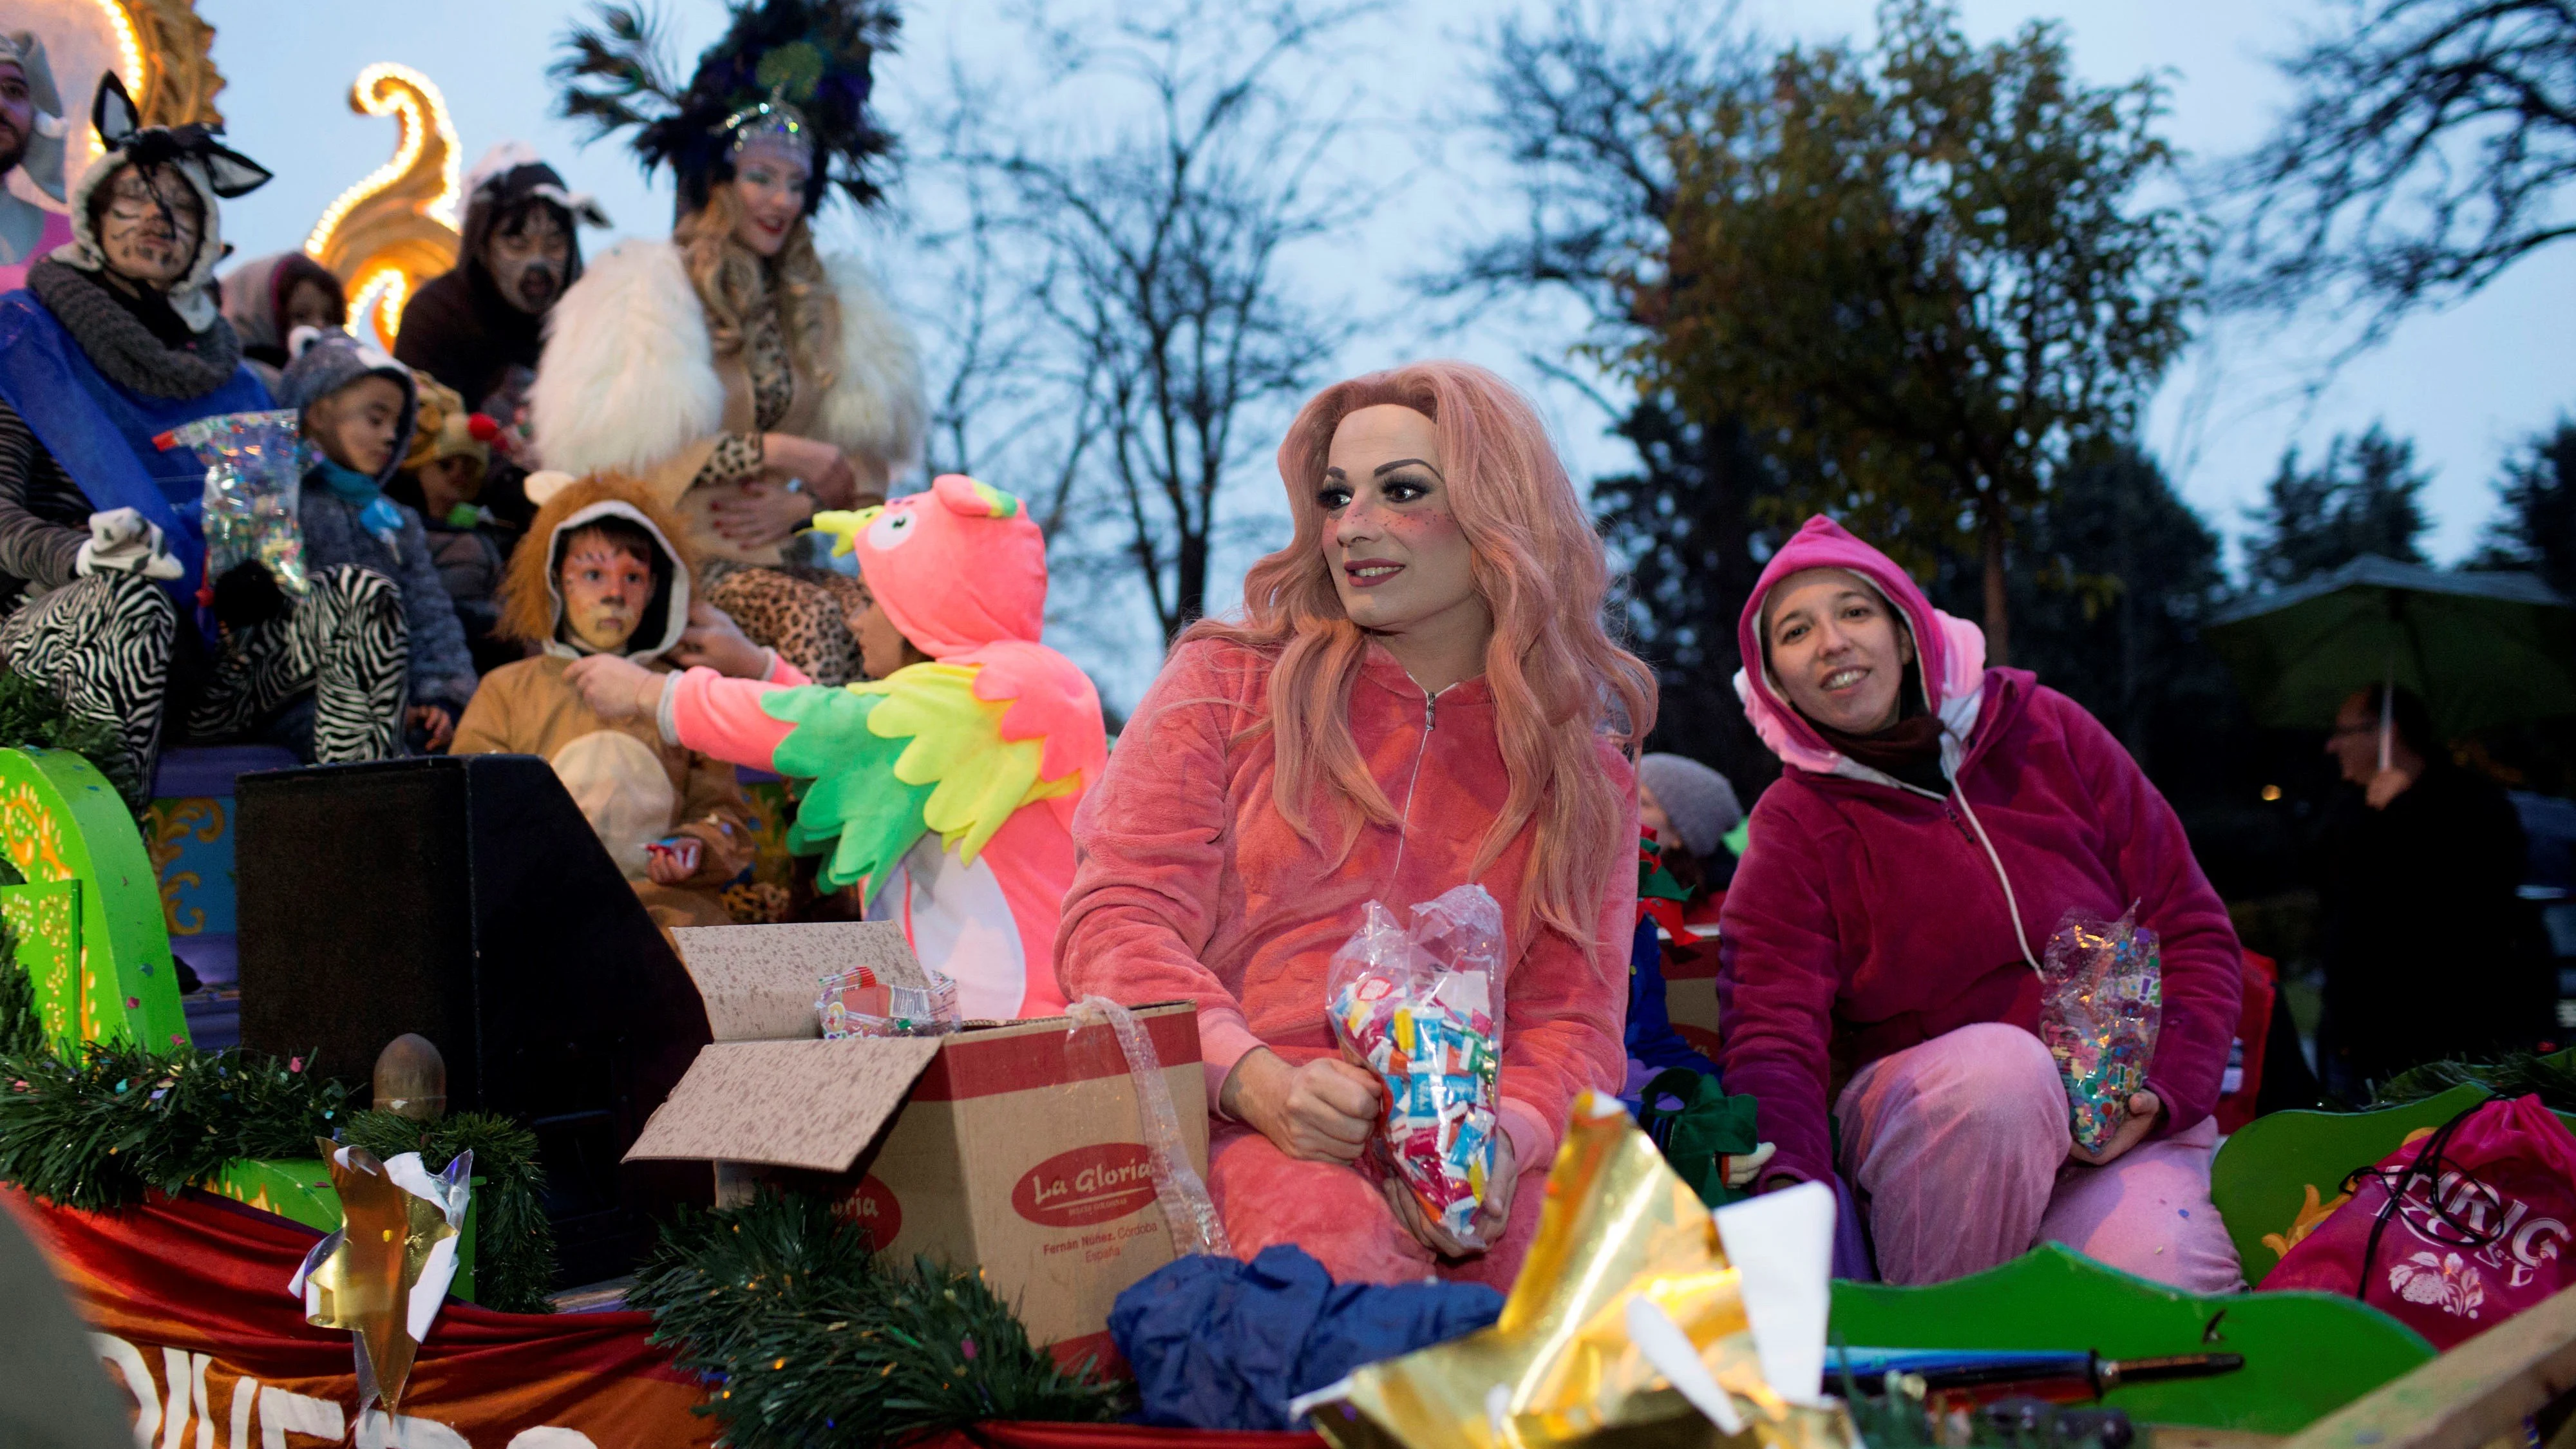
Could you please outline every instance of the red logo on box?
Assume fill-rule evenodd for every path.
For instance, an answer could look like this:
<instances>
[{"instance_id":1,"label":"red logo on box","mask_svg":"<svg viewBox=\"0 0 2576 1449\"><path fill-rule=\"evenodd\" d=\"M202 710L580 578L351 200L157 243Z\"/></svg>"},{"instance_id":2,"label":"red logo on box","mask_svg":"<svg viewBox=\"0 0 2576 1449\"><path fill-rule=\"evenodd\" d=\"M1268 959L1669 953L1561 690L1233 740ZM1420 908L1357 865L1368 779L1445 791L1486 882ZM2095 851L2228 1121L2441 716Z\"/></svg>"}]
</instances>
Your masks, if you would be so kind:
<instances>
[{"instance_id":1,"label":"red logo on box","mask_svg":"<svg viewBox=\"0 0 2576 1449\"><path fill-rule=\"evenodd\" d=\"M898 1200L881 1181L869 1174L836 1207L837 1216L860 1227L867 1237L872 1249L882 1251L890 1246L901 1230L902 1213Z\"/></svg>"},{"instance_id":2,"label":"red logo on box","mask_svg":"<svg viewBox=\"0 0 2576 1449\"><path fill-rule=\"evenodd\" d=\"M1015 1211L1028 1221L1051 1227L1074 1227L1110 1221L1136 1212L1155 1200L1150 1157L1143 1145L1126 1141L1081 1147L1049 1158L1023 1176L1014 1187L1010 1198Z\"/></svg>"}]
</instances>

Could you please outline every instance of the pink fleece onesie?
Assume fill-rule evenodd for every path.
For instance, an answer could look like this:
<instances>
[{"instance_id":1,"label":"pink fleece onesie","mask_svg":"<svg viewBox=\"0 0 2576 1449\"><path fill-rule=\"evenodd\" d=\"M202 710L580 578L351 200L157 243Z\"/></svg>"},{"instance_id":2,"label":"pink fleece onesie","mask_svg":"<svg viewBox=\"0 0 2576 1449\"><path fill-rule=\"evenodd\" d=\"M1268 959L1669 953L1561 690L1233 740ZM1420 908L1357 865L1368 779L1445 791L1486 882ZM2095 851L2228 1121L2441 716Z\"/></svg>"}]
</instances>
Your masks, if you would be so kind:
<instances>
[{"instance_id":1,"label":"pink fleece onesie","mask_svg":"<svg viewBox=\"0 0 2576 1449\"><path fill-rule=\"evenodd\" d=\"M1324 1014L1327 965L1374 898L1402 910L1474 878L1516 923L1533 828L1526 828L1481 876L1468 875L1485 826L1502 812L1508 788L1490 692L1479 678L1429 697L1383 649L1371 648L1352 692L1349 725L1361 759L1410 828L1364 826L1345 860L1299 838L1273 807L1274 746L1268 733L1241 737L1264 719L1271 657L1239 644L1204 639L1177 648L1138 708L1102 780L1078 810L1074 832L1081 855L1057 944L1057 973L1067 996L1098 993L1129 1004L1185 998L1197 1002L1211 1106L1241 1056L1264 1045L1293 1065L1335 1052ZM1211 1188L1236 1251L1248 1258L1273 1242L1305 1247L1339 1280L1413 1282L1432 1271L1508 1286L1535 1230L1547 1171L1575 1095L1586 1088L1616 1092L1626 1065L1621 1040L1635 883L1633 858L1621 853L1600 887L1594 942L1586 944L1534 925L1512 942L1500 1076L1501 1113L1521 1174L1505 1239L1484 1257L1444 1267L1406 1233L1357 1167L1293 1160L1257 1132L1219 1116L1211 1141ZM1633 795L1629 763L1604 739L1602 765ZM1335 819L1320 791L1309 818Z\"/></svg>"}]
</instances>

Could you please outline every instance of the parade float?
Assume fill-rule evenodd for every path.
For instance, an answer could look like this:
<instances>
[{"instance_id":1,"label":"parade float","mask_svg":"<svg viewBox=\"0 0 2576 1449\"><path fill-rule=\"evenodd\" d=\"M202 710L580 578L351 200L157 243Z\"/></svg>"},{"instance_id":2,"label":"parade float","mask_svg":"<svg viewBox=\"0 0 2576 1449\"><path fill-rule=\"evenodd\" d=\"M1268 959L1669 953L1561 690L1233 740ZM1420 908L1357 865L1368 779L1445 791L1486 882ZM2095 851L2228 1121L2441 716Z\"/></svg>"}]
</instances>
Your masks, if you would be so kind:
<instances>
[{"instance_id":1,"label":"parade float","mask_svg":"<svg viewBox=\"0 0 2576 1449\"><path fill-rule=\"evenodd\" d=\"M818 955L883 949L827 934L865 927L719 927L685 950L699 1017L678 1045L694 1071L678 1114L642 1102L615 1154L725 1158L762 1180L717 1210L648 1187L650 1239L603 1237L585 1170L547 1161L543 1138L581 1153L563 1112L489 1109L496 1082L439 1084L415 1056L278 1051L261 1042L262 923L279 921L261 873L331 849L298 796L325 791L335 812L483 765L442 761L254 771L221 780L180 753L162 779L213 793L160 798L142 816L73 751L0 749L0 825L18 880L0 898L21 969L10 998L0 1162L13 1215L47 1250L147 1442L562 1445L871 1442L931 1431L1068 1447L1188 1433L1117 1422L1135 1406L1101 1324L1116 1294L1194 1240L1167 1227L1149 1106L1107 1024L1023 1023L934 1041L823 1041L799 993ZM2438 1359L2422 1337L2370 1306L2313 1292L2190 1297L2123 1276L2050 1245L1996 1271L1929 1290L1835 1281L1829 1340L1868 1358L1897 1348L1966 1356L2075 1354L2053 1397L2094 1400L2162 1433L2367 1444L2403 1411L2425 1436L2384 1442L2477 1443L2458 1427L2513 1423L2541 1407L2576 1339L2576 1307L2554 1300ZM1729 1438L1650 1360L1617 1403L1543 1402L1568 1393L1568 1346L1636 1358L1619 1306L1635 1296L1669 1310L1746 1416L1738 1428L1770 1442L1850 1434L1764 1388L1731 1263L1704 1204L1615 1103L1572 1131L1550 1183L1553 1250L1536 1252L1493 1329L1360 1373L1331 1402L1336 1443L1485 1444L1659 1428L1655 1442ZM2472 1083L2403 1109L2263 1118L2236 1135L2215 1174L2248 1274L2258 1278L2366 1163L2486 1093ZM1005 1136L1032 1162L1128 1143L1141 1168L1068 1225L1011 1215L1017 1160L979 1187L974 1153ZM471 1188L451 1228L429 1194L387 1204L370 1172L406 1152ZM318 1312L298 1270L350 1258L370 1222L406 1222L393 1251L354 1254L342 1277L390 1286ZM1150 1033L1183 1111L1204 1118L1186 1011L1154 1017ZM436 1240L453 1236L453 1278L425 1333L406 1335L410 1288ZM313 929L284 927L309 954L322 936L368 937L362 913L286 882ZM1526 1423L1452 1414L1462 1382L1524 1384ZM557 864L552 910L602 918L632 898ZM213 963L207 927L233 925L232 986L182 993L179 961ZM506 782L554 797L517 815L579 824L549 775ZM295 979L326 1006L333 974L354 1011L365 979L353 966ZM578 921L591 939L644 955L655 934ZM964 1109L1002 1073L995 1126L979 1138ZM1082 1085L1096 1094L1074 1113L1007 1109ZM548 1240L592 1236L586 1266L570 1267ZM1081 1243L1120 1249L1068 1275ZM199 1044L251 1022L251 1047ZM1033 1059L1064 1068L1030 1092ZM1203 1160L1204 1139L1183 1133L1180 1150Z\"/></svg>"}]
</instances>

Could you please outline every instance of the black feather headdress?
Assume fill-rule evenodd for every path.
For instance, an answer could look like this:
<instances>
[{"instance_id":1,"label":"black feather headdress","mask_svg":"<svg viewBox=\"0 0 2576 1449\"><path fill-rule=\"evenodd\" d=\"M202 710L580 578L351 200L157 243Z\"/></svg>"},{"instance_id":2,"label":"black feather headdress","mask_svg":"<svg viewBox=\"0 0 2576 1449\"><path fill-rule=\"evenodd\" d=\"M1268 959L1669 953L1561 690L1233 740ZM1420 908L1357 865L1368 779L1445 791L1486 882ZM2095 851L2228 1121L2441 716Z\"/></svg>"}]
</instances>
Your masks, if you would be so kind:
<instances>
[{"instance_id":1,"label":"black feather headdress","mask_svg":"<svg viewBox=\"0 0 2576 1449\"><path fill-rule=\"evenodd\" d=\"M793 131L811 146L814 160L804 207L810 216L833 185L862 207L877 202L893 144L869 111L872 60L891 48L899 21L883 0L734 0L728 32L701 55L685 90L675 87L658 21L640 5L602 0L593 26L577 27L565 37L551 75L566 87L557 107L561 116L591 123L595 139L633 127L632 147L647 169L669 165L678 181L683 212L703 207L714 185L731 177L736 140L748 126Z\"/></svg>"}]
</instances>

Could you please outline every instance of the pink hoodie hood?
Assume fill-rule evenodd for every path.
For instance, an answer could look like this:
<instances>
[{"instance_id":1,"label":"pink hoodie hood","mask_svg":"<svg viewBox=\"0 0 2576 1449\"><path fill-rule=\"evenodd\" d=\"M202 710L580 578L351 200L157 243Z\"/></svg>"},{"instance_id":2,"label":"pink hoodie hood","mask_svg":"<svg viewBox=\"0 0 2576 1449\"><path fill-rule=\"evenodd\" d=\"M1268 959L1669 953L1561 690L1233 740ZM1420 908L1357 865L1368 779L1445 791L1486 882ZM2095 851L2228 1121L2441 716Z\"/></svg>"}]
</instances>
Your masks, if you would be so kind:
<instances>
[{"instance_id":1,"label":"pink hoodie hood","mask_svg":"<svg viewBox=\"0 0 2576 1449\"><path fill-rule=\"evenodd\" d=\"M815 526L841 538L835 552L854 552L871 594L906 639L938 662L978 667L974 693L986 702L1010 702L1000 726L1003 739L1044 739L1043 778L1053 780L1080 769L1086 784L1098 778L1106 756L1097 692L1087 677L1065 657L1041 644L1048 584L1045 540L1019 496L960 474L936 477L930 489L857 512L817 514Z\"/></svg>"},{"instance_id":2,"label":"pink hoodie hood","mask_svg":"<svg viewBox=\"0 0 2576 1449\"><path fill-rule=\"evenodd\" d=\"M1761 617L1770 592L1791 574L1814 568L1843 568L1865 579L1904 616L1915 641L1927 707L1940 718L1950 738L1944 748L1944 767L1952 767L1976 722L1983 691L1986 647L1979 627L1935 609L1911 577L1884 554L1821 514L1812 517L1767 563L1738 621L1739 648L1746 667L1735 674L1734 685L1761 740L1786 764L1812 772L1878 776L1833 750L1808 720L1787 701L1769 668L1761 637Z\"/></svg>"},{"instance_id":3,"label":"pink hoodie hood","mask_svg":"<svg viewBox=\"0 0 2576 1449\"><path fill-rule=\"evenodd\" d=\"M926 492L900 497L860 516L867 521L851 540L870 592L906 638L935 659L950 659L1008 639L1036 643L1042 632L1048 579L1043 538L1019 497L959 474L940 475Z\"/></svg>"}]
</instances>

